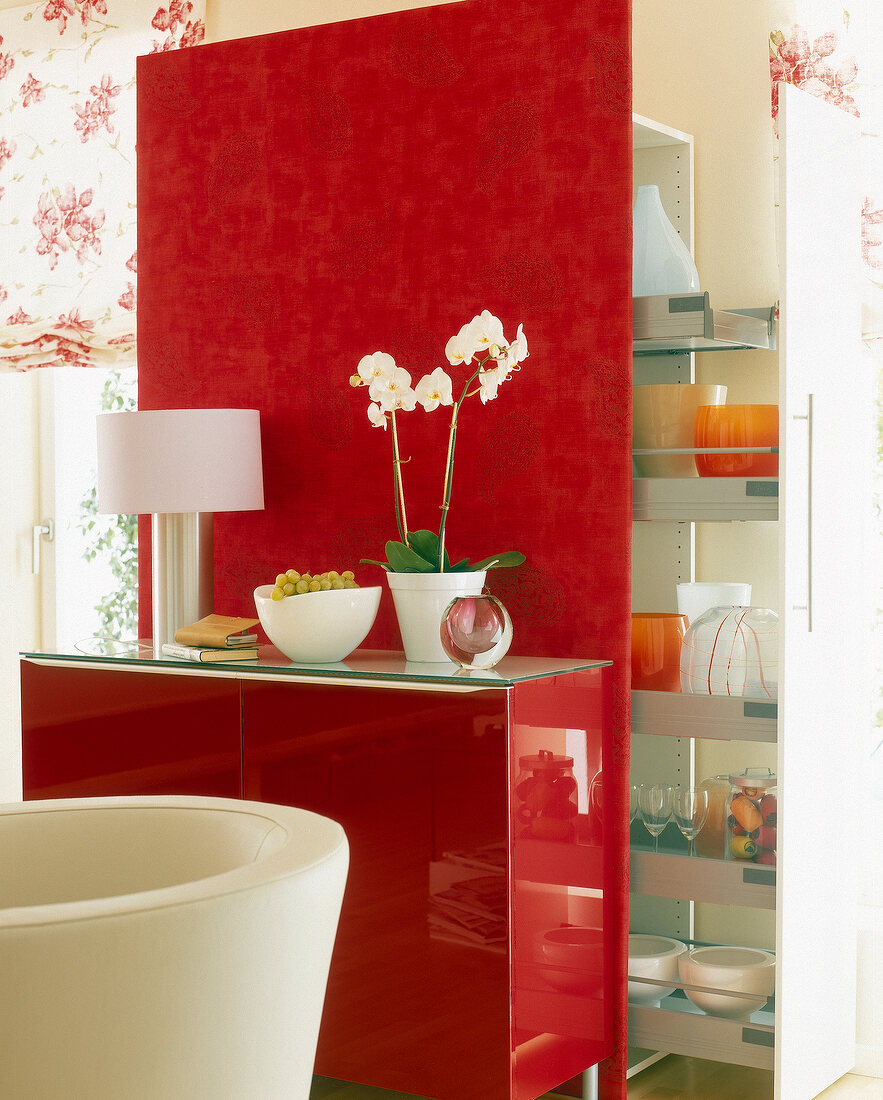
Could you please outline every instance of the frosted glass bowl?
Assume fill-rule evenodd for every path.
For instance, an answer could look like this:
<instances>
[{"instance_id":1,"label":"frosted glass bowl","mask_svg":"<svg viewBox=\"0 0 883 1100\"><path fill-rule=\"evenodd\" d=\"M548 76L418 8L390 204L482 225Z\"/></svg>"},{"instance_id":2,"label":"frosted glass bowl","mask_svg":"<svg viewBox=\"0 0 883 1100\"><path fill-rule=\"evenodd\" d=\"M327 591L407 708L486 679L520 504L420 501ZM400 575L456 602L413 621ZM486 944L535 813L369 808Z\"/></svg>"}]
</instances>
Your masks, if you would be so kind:
<instances>
[{"instance_id":1,"label":"frosted glass bowl","mask_svg":"<svg viewBox=\"0 0 883 1100\"><path fill-rule=\"evenodd\" d=\"M778 615L770 609L740 606L717 606L706 611L689 626L681 648L680 665L681 691L693 694L742 696L777 699L778 645Z\"/></svg>"},{"instance_id":2,"label":"frosted glass bowl","mask_svg":"<svg viewBox=\"0 0 883 1100\"><path fill-rule=\"evenodd\" d=\"M709 1014L734 1019L743 1019L764 1006L775 990L775 956L770 952L754 948L735 946L705 946L689 948L678 960L680 980L686 984L710 987L723 992L708 992L686 989L685 993L692 1003ZM727 995L726 991L756 995L750 998Z\"/></svg>"},{"instance_id":3,"label":"frosted glass bowl","mask_svg":"<svg viewBox=\"0 0 883 1100\"><path fill-rule=\"evenodd\" d=\"M659 384L641 384L633 387L633 445L634 449L693 448L697 410L701 406L721 405L726 401L727 387L722 385L693 383L663 383ZM634 456L635 473L643 477L698 477L697 462L693 455Z\"/></svg>"},{"instance_id":4,"label":"frosted glass bowl","mask_svg":"<svg viewBox=\"0 0 883 1100\"><path fill-rule=\"evenodd\" d=\"M678 981L678 959L686 950L686 945L681 941L664 936L641 934L629 934L628 973L631 977ZM674 990L674 986L658 986L630 980L628 984L628 999L629 1003L650 1005L657 1004Z\"/></svg>"},{"instance_id":5,"label":"frosted glass bowl","mask_svg":"<svg viewBox=\"0 0 883 1100\"><path fill-rule=\"evenodd\" d=\"M291 660L300 663L334 663L340 661L361 644L373 625L379 607L382 589L378 586L311 592L274 601L270 597L274 585L263 585L254 590L256 610L261 624L272 644Z\"/></svg>"}]
</instances>

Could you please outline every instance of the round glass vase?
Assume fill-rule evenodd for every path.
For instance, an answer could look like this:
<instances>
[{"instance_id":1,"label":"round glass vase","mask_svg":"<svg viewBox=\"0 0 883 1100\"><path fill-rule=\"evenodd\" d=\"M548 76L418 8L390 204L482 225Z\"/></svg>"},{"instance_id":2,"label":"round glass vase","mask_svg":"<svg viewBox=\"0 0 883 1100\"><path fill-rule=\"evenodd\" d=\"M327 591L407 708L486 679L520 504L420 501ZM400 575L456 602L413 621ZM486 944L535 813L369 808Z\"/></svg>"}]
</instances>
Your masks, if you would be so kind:
<instances>
[{"instance_id":1,"label":"round glass vase","mask_svg":"<svg viewBox=\"0 0 883 1100\"><path fill-rule=\"evenodd\" d=\"M717 606L703 613L689 627L683 641L680 657L680 678L682 692L690 694L725 695L776 699L778 672L778 615L770 609L751 606Z\"/></svg>"},{"instance_id":2,"label":"round glass vase","mask_svg":"<svg viewBox=\"0 0 883 1100\"><path fill-rule=\"evenodd\" d=\"M471 669L490 669L500 661L508 651L513 637L513 629L510 617L504 605L494 596L484 593L477 595L457 595L448 605L442 617L440 628L440 642L445 654L460 667Z\"/></svg>"}]
</instances>

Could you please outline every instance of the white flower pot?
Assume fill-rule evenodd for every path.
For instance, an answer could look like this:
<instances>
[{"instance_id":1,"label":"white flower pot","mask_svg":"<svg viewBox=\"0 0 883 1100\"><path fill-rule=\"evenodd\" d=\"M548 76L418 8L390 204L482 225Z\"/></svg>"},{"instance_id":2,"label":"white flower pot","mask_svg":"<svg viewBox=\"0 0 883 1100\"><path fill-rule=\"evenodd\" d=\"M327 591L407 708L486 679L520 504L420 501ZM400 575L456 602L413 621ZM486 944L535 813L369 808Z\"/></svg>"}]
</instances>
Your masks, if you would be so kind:
<instances>
[{"instance_id":1,"label":"white flower pot","mask_svg":"<svg viewBox=\"0 0 883 1100\"><path fill-rule=\"evenodd\" d=\"M393 599L404 650L407 661L453 664L443 650L440 640L440 630L442 615L453 598L458 595L481 595L486 576L486 570L472 572L446 573L402 573L388 572L386 576Z\"/></svg>"}]
</instances>

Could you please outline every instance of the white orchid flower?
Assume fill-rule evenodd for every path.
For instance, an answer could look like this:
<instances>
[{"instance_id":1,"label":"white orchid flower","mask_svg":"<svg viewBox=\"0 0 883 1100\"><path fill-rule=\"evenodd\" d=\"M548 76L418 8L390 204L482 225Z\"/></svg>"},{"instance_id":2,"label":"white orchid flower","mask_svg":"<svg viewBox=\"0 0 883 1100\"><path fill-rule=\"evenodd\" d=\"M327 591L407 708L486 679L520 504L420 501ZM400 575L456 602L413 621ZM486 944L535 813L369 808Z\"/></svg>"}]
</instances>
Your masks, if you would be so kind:
<instances>
[{"instance_id":1,"label":"white orchid flower","mask_svg":"<svg viewBox=\"0 0 883 1100\"><path fill-rule=\"evenodd\" d=\"M427 412L432 411L440 405L448 406L453 405L452 380L444 370L438 367L430 374L422 377L415 387L416 398Z\"/></svg>"},{"instance_id":2,"label":"white orchid flower","mask_svg":"<svg viewBox=\"0 0 883 1100\"><path fill-rule=\"evenodd\" d=\"M402 368L395 368L391 375L382 381L373 383L369 392L371 396L385 412L400 411L412 411L416 406L417 397L411 386L411 377L408 371Z\"/></svg>"},{"instance_id":3,"label":"white orchid flower","mask_svg":"<svg viewBox=\"0 0 883 1100\"><path fill-rule=\"evenodd\" d=\"M456 336L452 337L448 342L445 349L445 353L448 360L454 366L470 362L475 353L480 347L475 341L472 329L472 322L463 326Z\"/></svg>"},{"instance_id":4,"label":"white orchid flower","mask_svg":"<svg viewBox=\"0 0 883 1100\"><path fill-rule=\"evenodd\" d=\"M367 410L368 419L374 427L381 427L385 430L387 429L388 421L385 413L378 404L371 403Z\"/></svg>"},{"instance_id":5,"label":"white orchid flower","mask_svg":"<svg viewBox=\"0 0 883 1100\"><path fill-rule=\"evenodd\" d=\"M372 400L378 403L389 412L389 407L385 400L386 395L395 393L403 389L410 389L411 377L408 371L403 368L393 366L392 370L382 376L377 377L372 380L369 387L369 394Z\"/></svg>"},{"instance_id":6,"label":"white orchid flower","mask_svg":"<svg viewBox=\"0 0 883 1100\"><path fill-rule=\"evenodd\" d=\"M517 331L516 338L512 345L508 348L507 355L507 363L512 366L519 364L526 359L529 355L527 339L523 332L523 325L519 324Z\"/></svg>"},{"instance_id":7,"label":"white orchid flower","mask_svg":"<svg viewBox=\"0 0 883 1100\"><path fill-rule=\"evenodd\" d=\"M417 402L417 398L414 390L409 387L405 387L391 392L381 400L381 407L388 408L389 411L400 411L409 412L415 409Z\"/></svg>"},{"instance_id":8,"label":"white orchid flower","mask_svg":"<svg viewBox=\"0 0 883 1100\"><path fill-rule=\"evenodd\" d=\"M372 354L364 356L359 362L357 369L359 376L365 384L371 385L375 382L384 380L388 377L397 369L394 358L387 353L376 352Z\"/></svg>"},{"instance_id":9,"label":"white orchid flower","mask_svg":"<svg viewBox=\"0 0 883 1100\"><path fill-rule=\"evenodd\" d=\"M498 389L508 376L506 370L502 365L495 363L493 367L481 371L478 376L478 380L480 387L480 400L484 404L496 398Z\"/></svg>"},{"instance_id":10,"label":"white orchid flower","mask_svg":"<svg viewBox=\"0 0 883 1100\"><path fill-rule=\"evenodd\" d=\"M502 346L506 345L502 322L488 311L484 310L480 315L474 317L469 326L473 338L479 350L484 350L495 344Z\"/></svg>"}]
</instances>

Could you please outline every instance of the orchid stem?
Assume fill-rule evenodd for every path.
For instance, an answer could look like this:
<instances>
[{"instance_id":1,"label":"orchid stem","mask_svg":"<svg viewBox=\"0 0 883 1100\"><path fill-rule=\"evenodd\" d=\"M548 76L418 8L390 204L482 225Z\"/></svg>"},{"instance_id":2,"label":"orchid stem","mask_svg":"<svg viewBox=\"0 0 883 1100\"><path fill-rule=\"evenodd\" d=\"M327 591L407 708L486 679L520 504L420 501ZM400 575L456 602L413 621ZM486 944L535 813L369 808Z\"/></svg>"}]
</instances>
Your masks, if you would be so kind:
<instances>
[{"instance_id":1,"label":"orchid stem","mask_svg":"<svg viewBox=\"0 0 883 1100\"><path fill-rule=\"evenodd\" d=\"M443 500L441 506L441 516L439 529L438 552L438 572L444 572L445 539L445 528L447 515L450 505L455 444L456 440L457 418L462 397L453 408L449 437L443 491Z\"/></svg>"},{"instance_id":2,"label":"orchid stem","mask_svg":"<svg viewBox=\"0 0 883 1100\"><path fill-rule=\"evenodd\" d=\"M396 519L400 538L404 545L409 546L407 535L408 531L402 475L397 433L395 410L393 409L390 414L392 433L393 461L395 476L395 494L394 492Z\"/></svg>"},{"instance_id":3,"label":"orchid stem","mask_svg":"<svg viewBox=\"0 0 883 1100\"><path fill-rule=\"evenodd\" d=\"M456 439L458 414L461 406L468 394L469 386L479 374L484 360L474 360L480 364L467 381L458 400L453 407L449 436L441 510L438 544L438 572L444 572L445 541L445 529L447 516L450 506Z\"/></svg>"}]
</instances>

